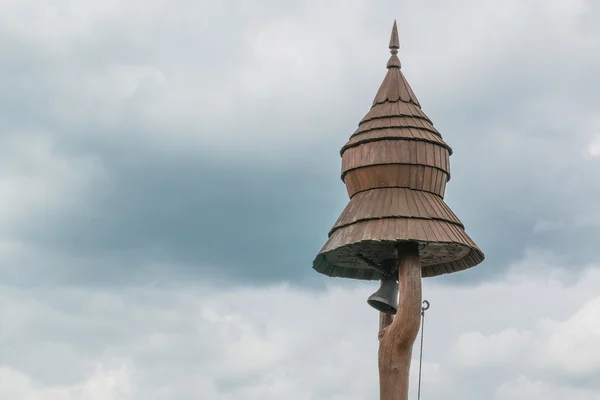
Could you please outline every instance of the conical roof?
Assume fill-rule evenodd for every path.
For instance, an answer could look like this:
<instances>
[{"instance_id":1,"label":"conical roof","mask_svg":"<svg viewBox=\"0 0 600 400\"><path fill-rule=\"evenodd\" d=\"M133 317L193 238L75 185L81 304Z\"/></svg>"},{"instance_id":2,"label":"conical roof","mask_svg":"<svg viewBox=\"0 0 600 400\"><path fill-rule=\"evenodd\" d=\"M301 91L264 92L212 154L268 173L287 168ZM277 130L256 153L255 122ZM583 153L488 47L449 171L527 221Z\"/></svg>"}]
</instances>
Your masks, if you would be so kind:
<instances>
[{"instance_id":1,"label":"conical roof","mask_svg":"<svg viewBox=\"0 0 600 400\"><path fill-rule=\"evenodd\" d=\"M378 271L385 260L397 258L397 242L418 242L424 277L456 272L479 264L484 258L483 253L464 231L464 226L443 200L446 184L450 177L449 156L453 153L422 108L403 74L398 56L399 42L396 22L394 22L390 43L391 56L387 64L387 73L376 95L370 110L360 122L358 128L341 150L342 162L342 177L351 200L329 233L329 239L313 262L313 268L326 275L359 279L380 279L381 275Z\"/></svg>"}]
</instances>

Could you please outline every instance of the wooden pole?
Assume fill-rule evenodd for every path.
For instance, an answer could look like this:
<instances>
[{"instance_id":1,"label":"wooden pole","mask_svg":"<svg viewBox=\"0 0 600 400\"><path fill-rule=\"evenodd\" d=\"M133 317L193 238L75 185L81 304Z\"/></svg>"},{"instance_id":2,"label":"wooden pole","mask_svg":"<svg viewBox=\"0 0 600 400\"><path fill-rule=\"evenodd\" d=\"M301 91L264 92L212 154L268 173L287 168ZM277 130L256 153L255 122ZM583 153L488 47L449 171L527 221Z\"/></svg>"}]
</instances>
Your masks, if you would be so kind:
<instances>
[{"instance_id":1,"label":"wooden pole","mask_svg":"<svg viewBox=\"0 0 600 400\"><path fill-rule=\"evenodd\" d=\"M412 348L417 336L420 326L420 319L422 303L421 269L417 244L408 242L398 246L400 296L398 310L395 317L385 314L380 316L379 349L379 360L380 400L408 400L409 374L412 355Z\"/></svg>"}]
</instances>

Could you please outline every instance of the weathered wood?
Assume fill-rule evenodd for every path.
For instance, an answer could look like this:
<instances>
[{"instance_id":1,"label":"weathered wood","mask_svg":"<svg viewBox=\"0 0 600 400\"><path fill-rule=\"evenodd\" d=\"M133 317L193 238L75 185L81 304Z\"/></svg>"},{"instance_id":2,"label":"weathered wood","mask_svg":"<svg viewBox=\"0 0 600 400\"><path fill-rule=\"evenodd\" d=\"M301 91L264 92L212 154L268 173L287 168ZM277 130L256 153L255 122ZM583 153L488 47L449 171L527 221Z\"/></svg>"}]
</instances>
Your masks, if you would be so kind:
<instances>
[{"instance_id":1,"label":"weathered wood","mask_svg":"<svg viewBox=\"0 0 600 400\"><path fill-rule=\"evenodd\" d=\"M386 102L373 105L369 111L360 122L361 125L368 121L384 117L403 117L407 116L412 117L418 117L430 122L432 124L431 120L423 111L420 107L411 103L403 102ZM439 135L439 132L433 128L435 132Z\"/></svg>"},{"instance_id":2,"label":"weathered wood","mask_svg":"<svg viewBox=\"0 0 600 400\"><path fill-rule=\"evenodd\" d=\"M393 315L386 313L380 312L379 328L379 332L378 337L380 341L382 339L385 332L385 328L386 328L392 323L393 319Z\"/></svg>"},{"instance_id":3,"label":"weathered wood","mask_svg":"<svg viewBox=\"0 0 600 400\"><path fill-rule=\"evenodd\" d=\"M483 253L465 232L463 225L443 202L446 185L450 178L450 161L451 149L434 126L431 120L421 109L420 104L401 70L401 64L397 55L399 42L395 27L390 40L393 44L385 78L378 91L371 108L341 151L342 163L342 177L351 199L339 220L330 231L329 238L313 262L313 268L319 272L329 276L374 280L379 279L381 274L360 259L359 254L377 263L393 255L396 242L418 242L423 277L451 273L473 267L484 260Z\"/></svg>"},{"instance_id":4,"label":"weathered wood","mask_svg":"<svg viewBox=\"0 0 600 400\"><path fill-rule=\"evenodd\" d=\"M364 167L352 170L345 175L344 180L350 199L357 193L372 189L395 188L406 188L435 194L443 198L448 177L446 173L438 169L426 166L411 165L405 164L390 164L386 165L377 165Z\"/></svg>"},{"instance_id":5,"label":"weathered wood","mask_svg":"<svg viewBox=\"0 0 600 400\"><path fill-rule=\"evenodd\" d=\"M391 128L395 130L409 130L404 132L397 132L398 135L419 138L425 138L438 143L442 143L449 148L437 130L429 120L420 117L402 116L395 116L387 115L381 117L368 120L360 124L350 138L353 139L368 132L372 132L376 130Z\"/></svg>"},{"instance_id":6,"label":"weathered wood","mask_svg":"<svg viewBox=\"0 0 600 400\"><path fill-rule=\"evenodd\" d=\"M416 96L412 90L406 79L401 71L400 66L390 65L388 63L388 71L377 93L373 102L373 106L381 103L401 101L407 103L411 103L420 108L420 104Z\"/></svg>"},{"instance_id":7,"label":"weathered wood","mask_svg":"<svg viewBox=\"0 0 600 400\"><path fill-rule=\"evenodd\" d=\"M463 224L443 201L446 185L450 178L450 156L453 151L425 113L401 70L401 62L397 55L400 44L395 21L390 41L390 57L387 64L387 73L373 101L371 108L340 152L342 159L342 177L351 200L329 233L329 238L313 262L313 269L328 276L368 280L377 280L387 277L387 269L380 268L387 259L399 259L400 300L396 317L380 313L379 348L380 400L407 400L412 347L419 331L421 306L421 278L456 272L475 266L483 261L484 254L466 233Z\"/></svg>"},{"instance_id":8,"label":"weathered wood","mask_svg":"<svg viewBox=\"0 0 600 400\"><path fill-rule=\"evenodd\" d=\"M342 179L351 170L372 165L403 164L421 165L436 168L450 175L449 153L448 149L438 144L423 141L396 139L391 140L387 139L384 139L375 141L364 143L349 148L342 154Z\"/></svg>"},{"instance_id":9,"label":"weathered wood","mask_svg":"<svg viewBox=\"0 0 600 400\"><path fill-rule=\"evenodd\" d=\"M379 358L380 400L408 400L410 366L412 357L412 348L418 333L420 325L420 317L422 297L421 272L418 247L415 243L406 243L398 246L399 265L398 269L400 286L400 297L397 314L392 321L387 317L380 317L379 348Z\"/></svg>"},{"instance_id":10,"label":"weathered wood","mask_svg":"<svg viewBox=\"0 0 600 400\"><path fill-rule=\"evenodd\" d=\"M371 190L360 192L353 197L332 228L332 232L345 226L364 221L386 218L403 218L420 219L444 221L456 225L462 229L462 223L443 200L438 196L427 192L401 188L382 188L377 190Z\"/></svg>"},{"instance_id":11,"label":"weathered wood","mask_svg":"<svg viewBox=\"0 0 600 400\"><path fill-rule=\"evenodd\" d=\"M443 220L422 218L381 216L382 218L364 219L334 229L313 264L313 269L330 276L340 276L358 279L380 279L379 274L366 274L359 271L365 268L372 269L355 255L360 254L377 263L394 256L394 247L397 242L411 241L419 243L421 263L423 268L423 276L432 276L459 271L476 265L483 260L483 255L476 245L458 224ZM353 212L365 212L358 209ZM399 201L400 195L394 200Z\"/></svg>"},{"instance_id":12,"label":"weathered wood","mask_svg":"<svg viewBox=\"0 0 600 400\"><path fill-rule=\"evenodd\" d=\"M399 118L381 118L376 120L370 121L360 126L357 131L353 134L341 150L342 155L347 149L363 143L381 140L403 140L419 140L438 144L448 149L451 154L451 149L439 135L427 130L417 128L401 122Z\"/></svg>"}]
</instances>

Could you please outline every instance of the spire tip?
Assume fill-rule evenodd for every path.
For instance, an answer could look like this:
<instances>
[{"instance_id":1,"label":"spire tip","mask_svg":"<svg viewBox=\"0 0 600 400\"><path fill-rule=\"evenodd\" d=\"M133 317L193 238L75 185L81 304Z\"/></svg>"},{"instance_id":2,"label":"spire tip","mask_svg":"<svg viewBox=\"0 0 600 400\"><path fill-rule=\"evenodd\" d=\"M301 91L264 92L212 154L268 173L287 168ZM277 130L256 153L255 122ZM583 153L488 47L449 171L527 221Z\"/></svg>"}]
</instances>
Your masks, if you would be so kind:
<instances>
[{"instance_id":1,"label":"spire tip","mask_svg":"<svg viewBox=\"0 0 600 400\"><path fill-rule=\"evenodd\" d=\"M392 31L389 44L389 48L392 49L399 49L399 39L398 34L397 23L395 19L394 22Z\"/></svg>"},{"instance_id":2,"label":"spire tip","mask_svg":"<svg viewBox=\"0 0 600 400\"><path fill-rule=\"evenodd\" d=\"M394 20L393 28L391 34L389 45L391 56L388 62L387 67L388 68L392 67L396 67L400 68L401 64L399 59L397 55L399 47L399 39L397 25L396 20Z\"/></svg>"}]
</instances>

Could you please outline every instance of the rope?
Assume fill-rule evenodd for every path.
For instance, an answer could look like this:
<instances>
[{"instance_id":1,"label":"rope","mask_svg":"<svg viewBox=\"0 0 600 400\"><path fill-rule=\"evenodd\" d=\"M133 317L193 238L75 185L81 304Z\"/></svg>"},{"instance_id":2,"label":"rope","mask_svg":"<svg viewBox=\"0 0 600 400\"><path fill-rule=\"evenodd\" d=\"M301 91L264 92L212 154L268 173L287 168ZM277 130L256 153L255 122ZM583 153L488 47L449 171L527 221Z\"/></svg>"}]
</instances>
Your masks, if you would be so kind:
<instances>
[{"instance_id":1,"label":"rope","mask_svg":"<svg viewBox=\"0 0 600 400\"><path fill-rule=\"evenodd\" d=\"M418 400L422 399L421 398L421 387L422 369L423 347L424 331L425 311L429 309L430 303L426 300L422 302L424 304L421 310L421 328L420 351L419 368L418 381Z\"/></svg>"}]
</instances>

